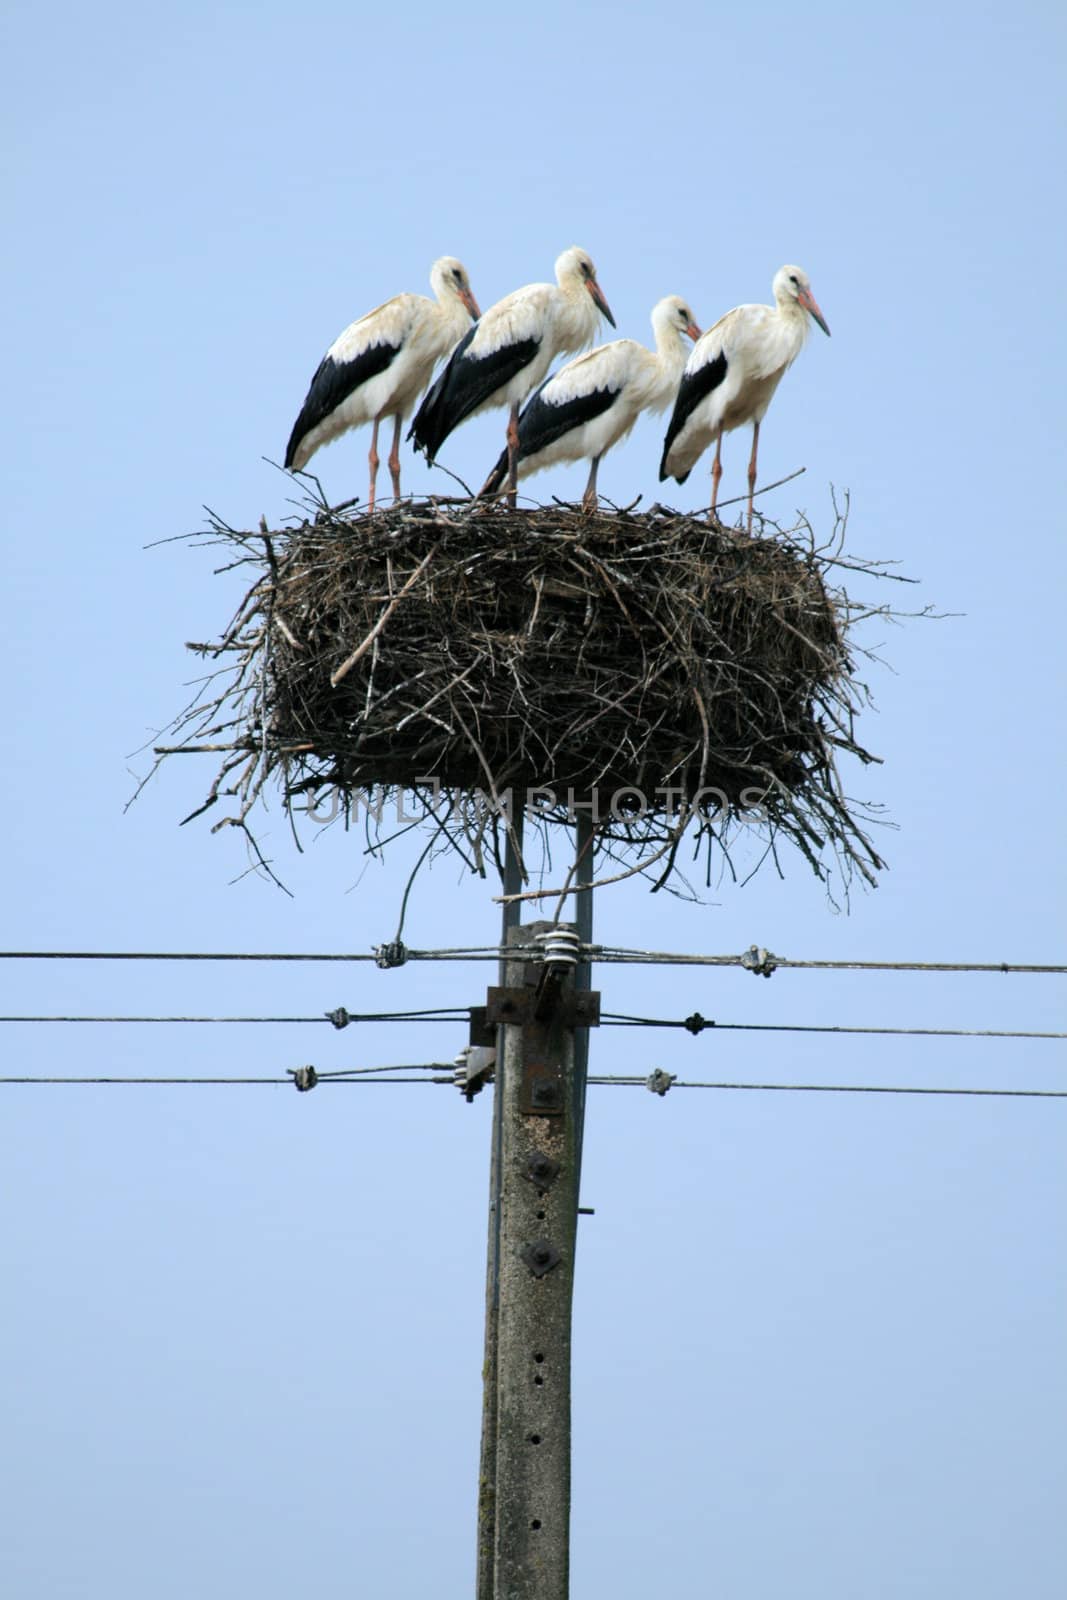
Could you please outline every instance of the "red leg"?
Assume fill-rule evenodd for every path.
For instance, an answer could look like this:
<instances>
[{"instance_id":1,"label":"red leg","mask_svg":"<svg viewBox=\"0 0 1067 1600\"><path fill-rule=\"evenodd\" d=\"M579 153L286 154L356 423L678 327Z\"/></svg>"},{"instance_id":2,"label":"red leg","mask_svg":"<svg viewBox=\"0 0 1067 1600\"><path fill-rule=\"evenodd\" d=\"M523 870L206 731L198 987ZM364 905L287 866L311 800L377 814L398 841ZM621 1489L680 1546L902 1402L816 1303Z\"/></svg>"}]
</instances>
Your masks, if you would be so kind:
<instances>
[{"instance_id":1,"label":"red leg","mask_svg":"<svg viewBox=\"0 0 1067 1600\"><path fill-rule=\"evenodd\" d=\"M508 466L508 503L510 509L515 509L517 497L517 468L519 443L518 426L519 406L516 402L511 405L507 430Z\"/></svg>"},{"instance_id":2,"label":"red leg","mask_svg":"<svg viewBox=\"0 0 1067 1600\"><path fill-rule=\"evenodd\" d=\"M597 488L596 488L599 457L592 460L588 482L583 497L583 507L586 511L595 512L598 506Z\"/></svg>"},{"instance_id":3,"label":"red leg","mask_svg":"<svg viewBox=\"0 0 1067 1600\"><path fill-rule=\"evenodd\" d=\"M748 470L748 479L749 489L747 507L747 531L751 535L753 515L753 498L756 480L758 442L760 425L758 421L754 423L752 448Z\"/></svg>"},{"instance_id":4,"label":"red leg","mask_svg":"<svg viewBox=\"0 0 1067 1600\"><path fill-rule=\"evenodd\" d=\"M712 469L712 493L709 516L716 518L717 499L722 472L721 459L721 448L722 436L721 430L716 439L716 446Z\"/></svg>"},{"instance_id":5,"label":"red leg","mask_svg":"<svg viewBox=\"0 0 1067 1600\"><path fill-rule=\"evenodd\" d=\"M388 460L388 464L391 475L394 499L399 500L400 496L400 466L399 451L401 431L401 417L398 412L395 418L394 430L391 450Z\"/></svg>"},{"instance_id":6,"label":"red leg","mask_svg":"<svg viewBox=\"0 0 1067 1600\"><path fill-rule=\"evenodd\" d=\"M373 513L375 504L376 480L379 463L377 448L379 418L376 417L373 422L371 443L369 454L369 465L370 477L368 501L368 512Z\"/></svg>"}]
</instances>

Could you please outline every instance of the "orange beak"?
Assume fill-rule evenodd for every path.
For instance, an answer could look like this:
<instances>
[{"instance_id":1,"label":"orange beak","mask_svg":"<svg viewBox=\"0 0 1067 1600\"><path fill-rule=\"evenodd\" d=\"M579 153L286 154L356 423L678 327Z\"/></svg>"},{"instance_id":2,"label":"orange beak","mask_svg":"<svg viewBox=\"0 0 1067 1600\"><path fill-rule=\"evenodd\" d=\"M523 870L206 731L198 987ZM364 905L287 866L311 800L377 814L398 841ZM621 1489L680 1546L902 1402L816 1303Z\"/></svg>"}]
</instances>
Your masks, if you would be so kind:
<instances>
[{"instance_id":1,"label":"orange beak","mask_svg":"<svg viewBox=\"0 0 1067 1600\"><path fill-rule=\"evenodd\" d=\"M809 290L801 290L797 297L798 302L815 320L827 336L830 336L830 329L818 305Z\"/></svg>"},{"instance_id":2,"label":"orange beak","mask_svg":"<svg viewBox=\"0 0 1067 1600\"><path fill-rule=\"evenodd\" d=\"M595 278L589 278L586 282L586 286L592 298L610 325L614 328L616 324L607 302Z\"/></svg>"},{"instance_id":3,"label":"orange beak","mask_svg":"<svg viewBox=\"0 0 1067 1600\"><path fill-rule=\"evenodd\" d=\"M473 321L479 321L481 314L480 309L475 299L471 290L468 288L460 291L460 299L468 311Z\"/></svg>"},{"instance_id":4,"label":"orange beak","mask_svg":"<svg viewBox=\"0 0 1067 1600\"><path fill-rule=\"evenodd\" d=\"M695 342L702 336L702 331L692 320L688 325L685 330L686 335Z\"/></svg>"}]
</instances>

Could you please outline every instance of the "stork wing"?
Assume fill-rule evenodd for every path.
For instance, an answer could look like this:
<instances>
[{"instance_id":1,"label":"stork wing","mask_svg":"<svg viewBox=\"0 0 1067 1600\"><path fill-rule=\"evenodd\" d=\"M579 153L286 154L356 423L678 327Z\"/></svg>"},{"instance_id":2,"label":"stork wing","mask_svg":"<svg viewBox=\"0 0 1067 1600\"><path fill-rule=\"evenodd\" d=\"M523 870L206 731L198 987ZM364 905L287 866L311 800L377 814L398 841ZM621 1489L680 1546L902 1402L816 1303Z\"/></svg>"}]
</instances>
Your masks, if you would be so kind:
<instances>
[{"instance_id":1,"label":"stork wing","mask_svg":"<svg viewBox=\"0 0 1067 1600\"><path fill-rule=\"evenodd\" d=\"M528 365L539 349L541 339L529 339L500 345L483 353L473 351L471 347L483 324L475 324L456 347L444 368L427 393L415 417L408 435L432 463L443 441L456 427Z\"/></svg>"},{"instance_id":2,"label":"stork wing","mask_svg":"<svg viewBox=\"0 0 1067 1600\"><path fill-rule=\"evenodd\" d=\"M410 335L413 320L419 310L431 304L418 294L406 293L392 298L348 326L330 346L313 377L303 406L292 431L286 453L285 466L291 466L302 439L359 388L390 365Z\"/></svg>"},{"instance_id":3,"label":"stork wing","mask_svg":"<svg viewBox=\"0 0 1067 1600\"><path fill-rule=\"evenodd\" d=\"M603 414L619 399L621 384L568 391L568 387L557 383L561 373L541 384L524 408L519 418L519 457L525 458L544 450L571 431Z\"/></svg>"},{"instance_id":4,"label":"stork wing","mask_svg":"<svg viewBox=\"0 0 1067 1600\"><path fill-rule=\"evenodd\" d=\"M729 362L721 346L716 352L713 347L707 358L692 370L687 367L683 375L665 438L659 473L661 481L672 475L667 471L667 457L674 442L697 406L725 380ZM687 472L676 480L681 483L689 476Z\"/></svg>"},{"instance_id":5,"label":"stork wing","mask_svg":"<svg viewBox=\"0 0 1067 1600\"><path fill-rule=\"evenodd\" d=\"M400 348L399 344L370 344L351 359L338 361L328 354L320 364L313 378L306 398L292 431L286 451L285 467L291 467L301 442L311 430L327 419L333 411L361 386L383 371L393 362Z\"/></svg>"}]
</instances>

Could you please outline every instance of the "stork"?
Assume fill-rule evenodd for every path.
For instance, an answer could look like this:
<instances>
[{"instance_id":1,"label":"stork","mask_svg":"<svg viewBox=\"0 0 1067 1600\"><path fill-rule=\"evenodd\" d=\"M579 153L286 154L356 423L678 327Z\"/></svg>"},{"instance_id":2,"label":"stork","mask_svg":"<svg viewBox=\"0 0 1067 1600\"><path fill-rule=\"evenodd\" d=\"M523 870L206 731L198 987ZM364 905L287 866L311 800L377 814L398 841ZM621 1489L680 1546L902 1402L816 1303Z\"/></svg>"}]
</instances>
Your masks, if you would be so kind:
<instances>
[{"instance_id":1,"label":"stork","mask_svg":"<svg viewBox=\"0 0 1067 1600\"><path fill-rule=\"evenodd\" d=\"M415 293L400 293L346 328L331 345L315 373L286 449L285 468L300 471L319 447L367 421L373 422L369 458L370 478L368 506L373 513L379 457L377 451L379 425L385 417L395 417L392 446L388 459L394 497L400 496L399 447L401 427L430 378L435 364L456 345L469 321L480 316L464 266L452 256L435 261L429 277L437 302Z\"/></svg>"},{"instance_id":2,"label":"stork","mask_svg":"<svg viewBox=\"0 0 1067 1600\"><path fill-rule=\"evenodd\" d=\"M677 391L685 361L684 335L696 341L701 335L687 304L679 295L661 298L650 315L656 343L655 353L634 340L624 339L605 344L569 362L541 384L526 404L518 420L518 439L515 463L520 478L559 462L592 459L582 504L590 512L597 507L596 479L599 463L605 452L629 434L642 410L661 412L669 405ZM508 475L508 450L503 451L482 490L483 496L498 493Z\"/></svg>"},{"instance_id":3,"label":"stork","mask_svg":"<svg viewBox=\"0 0 1067 1600\"><path fill-rule=\"evenodd\" d=\"M749 422L753 423L753 439L748 471L748 529L751 533L760 425L782 376L798 355L806 339L809 314L829 337L829 328L813 296L807 274L797 265L785 265L776 274L772 283L776 306L742 305L728 312L698 342L688 358L664 444L659 474L661 481L671 476L683 484L698 458L711 442L715 442L710 513L715 514L720 477L722 435Z\"/></svg>"},{"instance_id":4,"label":"stork","mask_svg":"<svg viewBox=\"0 0 1067 1600\"><path fill-rule=\"evenodd\" d=\"M445 439L462 421L488 407L507 406L508 491L514 500L519 406L545 376L555 355L583 349L594 338L600 313L615 327L614 319L598 283L593 262L585 251L573 246L562 253L554 265L558 285L532 284L513 292L491 307L458 345L421 404L408 435L432 463Z\"/></svg>"}]
</instances>

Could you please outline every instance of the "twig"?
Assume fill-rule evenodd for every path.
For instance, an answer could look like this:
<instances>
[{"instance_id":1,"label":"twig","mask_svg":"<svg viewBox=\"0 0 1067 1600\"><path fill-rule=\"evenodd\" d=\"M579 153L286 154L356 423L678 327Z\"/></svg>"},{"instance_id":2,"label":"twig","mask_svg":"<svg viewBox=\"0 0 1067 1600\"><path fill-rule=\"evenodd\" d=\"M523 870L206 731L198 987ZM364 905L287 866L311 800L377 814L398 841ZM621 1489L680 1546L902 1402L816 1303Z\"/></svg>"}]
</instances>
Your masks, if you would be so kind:
<instances>
[{"instance_id":1,"label":"twig","mask_svg":"<svg viewBox=\"0 0 1067 1600\"><path fill-rule=\"evenodd\" d=\"M439 545L435 544L410 576L392 602L388 605L371 631L345 661L330 676L331 687L336 687L356 664L378 636L405 596L413 587L436 553Z\"/></svg>"}]
</instances>

